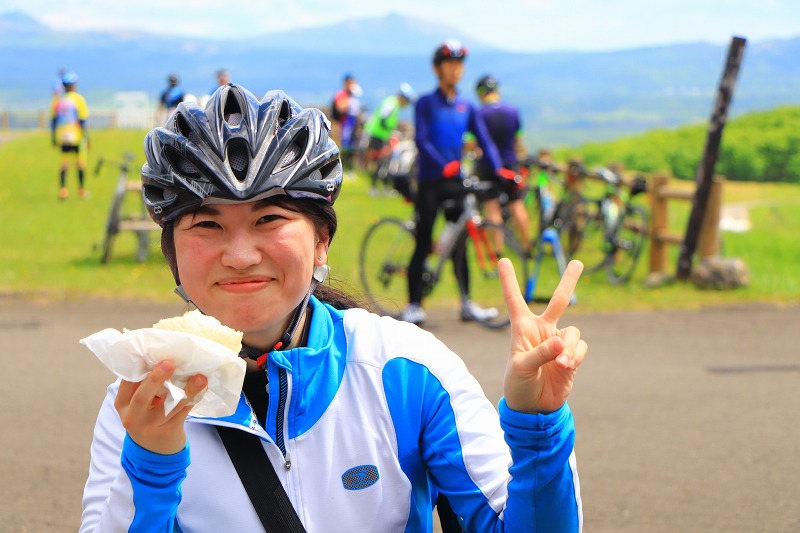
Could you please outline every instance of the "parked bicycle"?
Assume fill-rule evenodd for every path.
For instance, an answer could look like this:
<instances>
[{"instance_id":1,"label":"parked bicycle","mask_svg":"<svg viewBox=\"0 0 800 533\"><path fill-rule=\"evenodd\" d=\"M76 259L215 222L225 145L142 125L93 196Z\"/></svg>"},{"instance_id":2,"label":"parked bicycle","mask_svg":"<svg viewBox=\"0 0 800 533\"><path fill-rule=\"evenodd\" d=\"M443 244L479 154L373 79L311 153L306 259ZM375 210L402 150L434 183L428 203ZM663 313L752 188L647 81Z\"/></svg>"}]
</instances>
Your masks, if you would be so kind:
<instances>
[{"instance_id":1,"label":"parked bicycle","mask_svg":"<svg viewBox=\"0 0 800 533\"><path fill-rule=\"evenodd\" d=\"M530 212L532 220L538 221L538 227L535 239L540 241L543 233L551 227L558 235L567 260L577 252L581 239L579 228L568 219L575 213L575 206L584 201L582 193L582 181L586 171L577 162L570 162L564 169L552 162L537 158L529 158L521 161L521 167L528 175L529 186L524 201ZM562 192L557 197L556 188Z\"/></svg>"},{"instance_id":2,"label":"parked bicycle","mask_svg":"<svg viewBox=\"0 0 800 533\"><path fill-rule=\"evenodd\" d=\"M633 203L634 197L648 190L646 180L640 176L633 180L630 189L626 188L619 173L604 167L598 167L593 171L586 174L605 181L605 189L602 197L591 199L583 198L572 206L565 216L565 230L575 236L576 242L575 253L585 264L587 273L605 270L608 281L613 284L623 284L629 281L634 272L648 235L648 215L644 208Z\"/></svg>"},{"instance_id":3,"label":"parked bicycle","mask_svg":"<svg viewBox=\"0 0 800 533\"><path fill-rule=\"evenodd\" d=\"M414 140L410 138L402 139L394 136L389 144L390 152L379 168L379 178L385 180L389 187L396 191L408 201L413 202L416 194L415 175L418 152Z\"/></svg>"},{"instance_id":4,"label":"parked bicycle","mask_svg":"<svg viewBox=\"0 0 800 533\"><path fill-rule=\"evenodd\" d=\"M457 244L465 241L470 280L471 299L482 308L495 308L498 312L496 316L477 321L487 328L503 328L510 323L497 270L497 262L500 257L508 257L513 263L518 281L523 287L529 273L528 258L514 232L505 225L498 225L484 219L479 212L479 202L491 185L472 178L463 179L465 189L462 211L455 222L448 222L435 242L433 252L426 263L423 279L425 295L429 295L441 280L445 264L452 256ZM383 218L371 226L367 231L361 245L359 264L360 278L368 298L381 314L399 318L408 298L408 268L415 246L415 221L392 218ZM504 249L500 251L494 249L494 232L503 232Z\"/></svg>"}]
</instances>

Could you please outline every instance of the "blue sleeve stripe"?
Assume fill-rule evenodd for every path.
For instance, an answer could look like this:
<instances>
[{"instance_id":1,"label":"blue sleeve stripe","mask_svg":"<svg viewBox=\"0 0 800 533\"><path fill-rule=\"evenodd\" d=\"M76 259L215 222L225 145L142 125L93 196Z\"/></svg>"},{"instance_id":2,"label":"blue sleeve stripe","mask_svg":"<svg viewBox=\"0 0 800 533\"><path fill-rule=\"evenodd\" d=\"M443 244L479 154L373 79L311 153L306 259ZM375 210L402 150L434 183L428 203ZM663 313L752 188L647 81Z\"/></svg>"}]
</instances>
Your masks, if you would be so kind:
<instances>
[{"instance_id":1,"label":"blue sleeve stripe","mask_svg":"<svg viewBox=\"0 0 800 533\"><path fill-rule=\"evenodd\" d=\"M162 455L151 452L141 447L126 435L123 445L121 457L122 466L132 485L135 514L128 532L171 532L179 530L176 523L177 509L181 499L181 484L186 475L186 470L190 463L190 455L188 445L181 451L173 455Z\"/></svg>"},{"instance_id":2,"label":"blue sleeve stripe","mask_svg":"<svg viewBox=\"0 0 800 533\"><path fill-rule=\"evenodd\" d=\"M398 441L398 453L401 466L412 484L411 514L408 527L409 531L426 530L420 526L430 516L437 489L447 494L453 507L460 516L480 517L479 522L486 523L498 522L498 513L493 510L481 489L473 480L464 461L464 454L457 419L452 407L449 393L426 366L403 358L396 358L386 364L383 374L383 382Z\"/></svg>"}]
</instances>

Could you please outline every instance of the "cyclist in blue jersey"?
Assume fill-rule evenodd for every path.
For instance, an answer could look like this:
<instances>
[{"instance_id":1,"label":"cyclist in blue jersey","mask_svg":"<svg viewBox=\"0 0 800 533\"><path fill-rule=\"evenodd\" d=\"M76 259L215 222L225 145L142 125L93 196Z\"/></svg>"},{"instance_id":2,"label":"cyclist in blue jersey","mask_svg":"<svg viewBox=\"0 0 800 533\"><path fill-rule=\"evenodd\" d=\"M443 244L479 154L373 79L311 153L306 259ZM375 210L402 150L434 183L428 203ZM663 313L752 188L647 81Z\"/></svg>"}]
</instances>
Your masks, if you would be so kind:
<instances>
[{"instance_id":1,"label":"cyclist in blue jersey","mask_svg":"<svg viewBox=\"0 0 800 533\"><path fill-rule=\"evenodd\" d=\"M183 90L179 85L179 77L175 74L170 74L168 77L168 86L162 93L160 99L160 107L168 113L172 113L179 103L183 102L185 95Z\"/></svg>"},{"instance_id":2,"label":"cyclist in blue jersey","mask_svg":"<svg viewBox=\"0 0 800 533\"><path fill-rule=\"evenodd\" d=\"M339 150L330 137L330 123L318 109L303 108L279 90L269 92L261 100L233 83L216 91L204 110L192 102L181 103L165 125L146 134L141 194L150 217L162 227L161 247L181 295L204 313L241 333L244 382L234 412L226 416L199 416L191 411L202 393L213 395L212 379L203 375L185 376L184 397L171 411L164 408L166 385L175 387L176 364L168 358L153 366L140 382L118 379L109 386L95 425L80 533L117 531L198 533L274 531L393 533L434 531L433 505L438 494L446 495L466 532L579 532L583 523L574 449L575 427L567 399L588 348L577 328L557 326L580 276L581 264L572 262L544 314L535 316L524 302L508 259L500 260L499 272L512 323L503 397L495 408L459 357L428 332L409 323L371 314L326 280L330 244L338 227L334 206L344 181ZM181 348L143 345L151 357ZM272 482L267 494L247 482ZM270 503L278 497L288 505L273 511Z\"/></svg>"},{"instance_id":3,"label":"cyclist in blue jersey","mask_svg":"<svg viewBox=\"0 0 800 533\"><path fill-rule=\"evenodd\" d=\"M408 268L409 302L402 315L404 320L417 324L425 323L426 315L422 307L423 289L422 279L425 261L432 248L432 236L434 224L443 202L455 198L459 204L464 192L460 164L465 134L469 132L473 134L496 173L514 178L514 172L505 168L483 122L468 99L458 94L457 86L463 74L467 50L459 41L451 40L443 43L434 51L433 69L438 79L438 88L432 93L420 97L415 106L415 139L418 150L418 189L415 201L416 223L416 245ZM461 319L468 320L483 317L490 318L498 310L481 308L469 299L469 279L465 247L463 243L454 250L453 261L461 295ZM455 221L460 213L456 210L444 214L448 220Z\"/></svg>"},{"instance_id":4,"label":"cyclist in blue jersey","mask_svg":"<svg viewBox=\"0 0 800 533\"><path fill-rule=\"evenodd\" d=\"M518 171L518 153L524 152L522 127L519 112L517 108L500 100L499 84L495 76L485 75L476 83L476 92L482 104L477 113L485 124L490 136L497 147L504 168ZM524 195L524 183L521 179L509 180L497 175L490 158L485 155L477 161L476 174L480 179L494 182L494 189L483 204L488 219L499 224L503 223L501 204L504 201L520 236L520 242L530 247L530 218L522 200ZM503 250L503 234L497 231L495 236L497 250Z\"/></svg>"}]
</instances>

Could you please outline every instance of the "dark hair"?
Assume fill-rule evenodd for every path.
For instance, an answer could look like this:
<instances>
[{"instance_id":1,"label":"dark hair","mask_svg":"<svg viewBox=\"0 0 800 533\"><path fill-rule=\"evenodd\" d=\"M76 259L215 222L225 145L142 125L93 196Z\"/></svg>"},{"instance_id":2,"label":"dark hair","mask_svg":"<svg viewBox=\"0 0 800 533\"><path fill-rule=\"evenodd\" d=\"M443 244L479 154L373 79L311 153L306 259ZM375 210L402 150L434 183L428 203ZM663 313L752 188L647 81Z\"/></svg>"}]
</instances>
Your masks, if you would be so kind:
<instances>
[{"instance_id":1,"label":"dark hair","mask_svg":"<svg viewBox=\"0 0 800 533\"><path fill-rule=\"evenodd\" d=\"M311 220L319 235L324 238L323 230L326 230L328 241L332 241L338 226L338 219L335 211L329 203L307 198L292 198L281 194L270 198L271 203L286 209L304 214ZM341 288L345 283L330 276L325 282L317 285L314 294L317 298L337 309L346 309L359 307L370 309L370 305ZM161 249L175 279L176 285L180 285L174 239L174 227L175 221L170 221L163 226L161 237ZM190 212L181 216L191 216Z\"/></svg>"}]
</instances>

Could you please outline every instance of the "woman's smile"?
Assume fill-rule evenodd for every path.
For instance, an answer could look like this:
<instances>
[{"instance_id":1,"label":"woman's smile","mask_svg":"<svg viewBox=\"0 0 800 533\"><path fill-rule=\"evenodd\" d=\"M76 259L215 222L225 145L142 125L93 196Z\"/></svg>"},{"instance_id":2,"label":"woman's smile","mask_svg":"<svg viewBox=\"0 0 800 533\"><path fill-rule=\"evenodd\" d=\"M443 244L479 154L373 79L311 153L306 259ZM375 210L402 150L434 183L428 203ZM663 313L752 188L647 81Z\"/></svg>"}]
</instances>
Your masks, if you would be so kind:
<instances>
[{"instance_id":1,"label":"woman's smile","mask_svg":"<svg viewBox=\"0 0 800 533\"><path fill-rule=\"evenodd\" d=\"M257 277L250 277L238 279L227 279L219 281L217 284L222 290L230 293L243 294L248 294L257 292L266 288L270 283L271 279L263 276L259 276Z\"/></svg>"}]
</instances>

